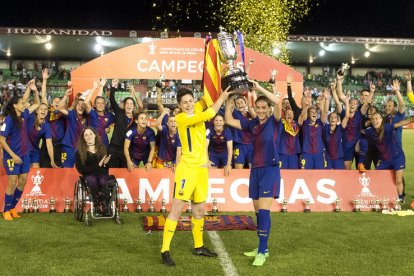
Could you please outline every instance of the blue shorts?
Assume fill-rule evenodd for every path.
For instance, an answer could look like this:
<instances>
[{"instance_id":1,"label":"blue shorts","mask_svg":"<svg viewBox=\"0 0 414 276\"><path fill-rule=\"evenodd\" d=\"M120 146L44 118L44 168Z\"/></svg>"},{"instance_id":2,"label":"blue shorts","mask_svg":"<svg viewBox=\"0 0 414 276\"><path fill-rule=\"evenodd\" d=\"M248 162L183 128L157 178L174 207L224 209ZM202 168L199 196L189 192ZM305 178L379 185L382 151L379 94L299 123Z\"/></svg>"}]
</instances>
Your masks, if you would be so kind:
<instances>
[{"instance_id":1,"label":"blue shorts","mask_svg":"<svg viewBox=\"0 0 414 276\"><path fill-rule=\"evenodd\" d=\"M250 172L249 187L249 198L256 200L260 198L266 198L270 197L275 198L279 198L280 186L281 177L280 174L280 168L277 166L265 166L267 167L252 168Z\"/></svg>"},{"instance_id":2,"label":"blue shorts","mask_svg":"<svg viewBox=\"0 0 414 276\"><path fill-rule=\"evenodd\" d=\"M326 169L345 169L344 162L345 161L341 158L339 159L326 159L326 165L327 163Z\"/></svg>"},{"instance_id":3,"label":"blue shorts","mask_svg":"<svg viewBox=\"0 0 414 276\"><path fill-rule=\"evenodd\" d=\"M396 171L405 169L405 155L402 151L398 156L393 158L393 160L389 161L379 160L376 167L377 170L392 170Z\"/></svg>"},{"instance_id":4,"label":"blue shorts","mask_svg":"<svg viewBox=\"0 0 414 276\"><path fill-rule=\"evenodd\" d=\"M234 144L233 155L233 163L236 164L245 164L246 162L250 164L252 163L253 149L253 145L251 144L240 144L236 143Z\"/></svg>"},{"instance_id":5,"label":"blue shorts","mask_svg":"<svg viewBox=\"0 0 414 276\"><path fill-rule=\"evenodd\" d=\"M325 163L324 154L322 153L314 154L306 153L302 153L301 164L301 169L325 169L326 165Z\"/></svg>"},{"instance_id":6,"label":"blue shorts","mask_svg":"<svg viewBox=\"0 0 414 276\"><path fill-rule=\"evenodd\" d=\"M209 159L214 167L222 168L227 165L228 157L228 153L226 152L220 154L212 152L209 152Z\"/></svg>"},{"instance_id":7,"label":"blue shorts","mask_svg":"<svg viewBox=\"0 0 414 276\"><path fill-rule=\"evenodd\" d=\"M298 154L284 155L286 154L279 154L279 164L281 169L299 169L299 161Z\"/></svg>"},{"instance_id":8,"label":"blue shorts","mask_svg":"<svg viewBox=\"0 0 414 276\"><path fill-rule=\"evenodd\" d=\"M30 164L36 163L40 163L40 150L33 150L35 151L30 151L30 155L29 153L30 159Z\"/></svg>"},{"instance_id":9,"label":"blue shorts","mask_svg":"<svg viewBox=\"0 0 414 276\"><path fill-rule=\"evenodd\" d=\"M24 155L26 156L20 157L23 162L22 164L16 164L10 156L4 150L4 155L3 164L7 175L18 175L28 173L30 170L30 159L29 154Z\"/></svg>"},{"instance_id":10,"label":"blue shorts","mask_svg":"<svg viewBox=\"0 0 414 276\"><path fill-rule=\"evenodd\" d=\"M62 168L73 168L75 163L75 155L76 149L65 145L63 145L62 148L61 158Z\"/></svg>"},{"instance_id":11,"label":"blue shorts","mask_svg":"<svg viewBox=\"0 0 414 276\"><path fill-rule=\"evenodd\" d=\"M354 157L355 153L355 148L356 144L350 144L344 143L346 144L343 144L344 157L343 158L344 161L352 161Z\"/></svg>"}]
</instances>

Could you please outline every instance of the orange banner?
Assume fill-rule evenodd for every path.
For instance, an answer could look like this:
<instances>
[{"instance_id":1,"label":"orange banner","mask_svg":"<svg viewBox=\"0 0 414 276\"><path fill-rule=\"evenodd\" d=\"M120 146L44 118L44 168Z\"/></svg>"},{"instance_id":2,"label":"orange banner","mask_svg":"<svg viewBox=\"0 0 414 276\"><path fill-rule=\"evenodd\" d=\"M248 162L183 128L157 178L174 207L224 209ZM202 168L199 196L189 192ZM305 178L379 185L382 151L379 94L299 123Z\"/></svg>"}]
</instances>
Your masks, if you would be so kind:
<instances>
[{"instance_id":1,"label":"orange banner","mask_svg":"<svg viewBox=\"0 0 414 276\"><path fill-rule=\"evenodd\" d=\"M306 198L310 201L310 210L315 211L333 211L335 207L335 200L340 199L340 207L342 211L352 211L354 207L353 200L359 199L361 211L369 211L373 209L376 200L389 199L388 208L393 207L397 196L393 171L371 171L361 174L356 171L339 170L335 171L321 170L282 170L282 177L280 198L273 203L271 211L281 211L283 198L288 201L287 206L288 212L300 212L304 210ZM120 189L120 198L128 200L129 210L134 211L136 207L136 201L139 197L143 203L143 210L147 212L149 199L154 199L156 211L160 209L162 198L167 201L166 210L170 210L174 181L174 173L168 169L153 169L150 173L143 169L134 169L131 173L124 169L111 169L110 173L116 176ZM50 207L50 198L54 197L56 201L55 207L58 212L62 212L65 206L64 199L69 198L73 210L74 185L79 176L75 169L32 169L29 174L27 184L17 209L21 211L24 197L32 200L37 197L40 211L48 211ZM212 200L216 198L219 211L253 211L252 200L248 198L249 170L232 170L231 175L225 178L222 169L210 169L209 174L209 193L206 210L212 210ZM3 169L1 169L0 205L3 209L4 199L4 192L6 187L7 179Z\"/></svg>"},{"instance_id":2,"label":"orange banner","mask_svg":"<svg viewBox=\"0 0 414 276\"><path fill-rule=\"evenodd\" d=\"M202 80L205 49L204 39L200 38L174 38L142 43L123 48L104 55L82 65L71 72L71 79L75 93L84 91L92 87L94 79L105 77L109 79L115 78L122 79L159 79L161 74L165 73L167 79ZM292 91L294 92L296 101L300 103L303 85L303 77L301 73L271 57L248 48L245 48L246 61L253 59L255 61L250 67L249 77L261 81L268 81L271 75L271 71L275 68L278 72L276 79L278 82L278 89L281 93L282 97L286 95L286 79L288 74L292 74L294 81L292 84ZM236 67L243 69L243 65L239 47L236 48L239 54L235 63Z\"/></svg>"}]
</instances>

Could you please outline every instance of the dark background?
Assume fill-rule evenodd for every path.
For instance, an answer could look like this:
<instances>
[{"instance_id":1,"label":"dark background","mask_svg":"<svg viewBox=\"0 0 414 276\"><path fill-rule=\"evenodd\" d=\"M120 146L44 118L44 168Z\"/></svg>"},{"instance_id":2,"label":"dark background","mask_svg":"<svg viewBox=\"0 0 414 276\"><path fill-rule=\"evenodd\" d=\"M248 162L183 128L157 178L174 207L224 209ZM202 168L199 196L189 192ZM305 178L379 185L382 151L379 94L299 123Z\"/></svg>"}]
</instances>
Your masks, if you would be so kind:
<instances>
[{"instance_id":1,"label":"dark background","mask_svg":"<svg viewBox=\"0 0 414 276\"><path fill-rule=\"evenodd\" d=\"M6 0L1 3L0 27L7 27L76 28L152 30L160 30L166 27L171 31L217 31L220 23L211 16L214 11L218 11L220 1L207 0L201 1L163 1L157 0L107 1L86 0L82 1L26 1ZM402 37L407 38L414 37L414 1L402 0L321 0L312 2L312 8L310 14L299 22L294 22L294 26L290 33L298 34L384 37ZM155 20L158 15L162 20Z\"/></svg>"}]
</instances>

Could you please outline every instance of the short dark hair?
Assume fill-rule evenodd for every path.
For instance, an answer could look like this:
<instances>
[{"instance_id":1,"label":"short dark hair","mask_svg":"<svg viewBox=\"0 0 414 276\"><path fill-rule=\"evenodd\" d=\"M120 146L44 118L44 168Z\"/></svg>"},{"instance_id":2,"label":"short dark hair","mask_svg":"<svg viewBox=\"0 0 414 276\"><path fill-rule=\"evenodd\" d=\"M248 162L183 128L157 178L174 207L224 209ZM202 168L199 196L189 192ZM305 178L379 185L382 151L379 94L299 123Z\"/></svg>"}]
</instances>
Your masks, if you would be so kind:
<instances>
[{"instance_id":1,"label":"short dark hair","mask_svg":"<svg viewBox=\"0 0 414 276\"><path fill-rule=\"evenodd\" d=\"M247 102L245 97L240 95L241 96L236 97L235 101L237 101L239 99L243 99L246 104Z\"/></svg>"},{"instance_id":2,"label":"short dark hair","mask_svg":"<svg viewBox=\"0 0 414 276\"><path fill-rule=\"evenodd\" d=\"M273 105L271 103L270 101L267 97L263 96L260 96L256 99L255 103L259 102L260 101L265 101L268 105L269 107Z\"/></svg>"},{"instance_id":3,"label":"short dark hair","mask_svg":"<svg viewBox=\"0 0 414 276\"><path fill-rule=\"evenodd\" d=\"M184 88L180 88L177 92L177 102L180 103L183 96L187 95L191 95L193 98L194 96L192 91L188 89L183 87Z\"/></svg>"}]
</instances>

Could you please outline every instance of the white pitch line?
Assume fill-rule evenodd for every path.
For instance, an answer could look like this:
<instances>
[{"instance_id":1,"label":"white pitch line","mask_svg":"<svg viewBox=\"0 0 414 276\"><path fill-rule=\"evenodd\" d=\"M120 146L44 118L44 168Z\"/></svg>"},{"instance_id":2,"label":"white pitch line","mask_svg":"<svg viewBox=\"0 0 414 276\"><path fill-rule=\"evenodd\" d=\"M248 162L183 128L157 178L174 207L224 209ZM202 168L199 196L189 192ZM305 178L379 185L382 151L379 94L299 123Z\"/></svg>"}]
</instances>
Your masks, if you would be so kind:
<instances>
[{"instance_id":1,"label":"white pitch line","mask_svg":"<svg viewBox=\"0 0 414 276\"><path fill-rule=\"evenodd\" d=\"M238 274L236 269L233 264L231 259L226 250L222 241L220 237L217 233L216 231L207 231L208 234L212 242L214 248L219 257L220 263L226 276L237 276Z\"/></svg>"}]
</instances>

